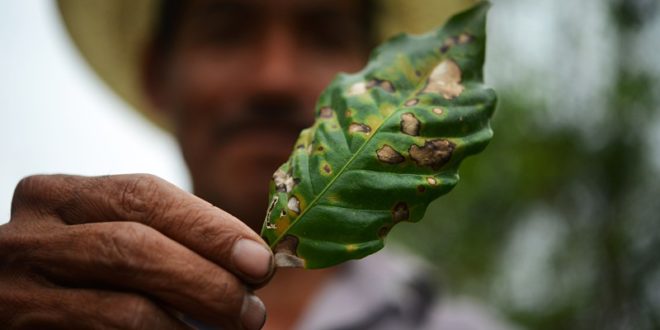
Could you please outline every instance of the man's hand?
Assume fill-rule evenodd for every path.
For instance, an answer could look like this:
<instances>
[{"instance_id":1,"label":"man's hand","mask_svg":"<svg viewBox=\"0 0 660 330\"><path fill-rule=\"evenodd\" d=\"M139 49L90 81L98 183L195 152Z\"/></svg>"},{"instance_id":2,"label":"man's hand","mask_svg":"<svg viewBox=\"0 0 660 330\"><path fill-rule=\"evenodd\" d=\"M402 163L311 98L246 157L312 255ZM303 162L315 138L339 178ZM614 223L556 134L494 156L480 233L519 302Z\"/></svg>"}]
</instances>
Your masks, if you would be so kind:
<instances>
[{"instance_id":1,"label":"man's hand","mask_svg":"<svg viewBox=\"0 0 660 330\"><path fill-rule=\"evenodd\" d=\"M264 284L269 278L273 269L272 253L258 235L236 218L204 201L156 177L148 175L129 175L98 177L55 176L28 176L17 185L12 203L10 223L0 226L0 324L9 328L40 328L185 329L189 327L176 316L182 313L204 322L229 328L255 329L261 327L265 319L264 305L247 288Z\"/></svg>"}]
</instances>

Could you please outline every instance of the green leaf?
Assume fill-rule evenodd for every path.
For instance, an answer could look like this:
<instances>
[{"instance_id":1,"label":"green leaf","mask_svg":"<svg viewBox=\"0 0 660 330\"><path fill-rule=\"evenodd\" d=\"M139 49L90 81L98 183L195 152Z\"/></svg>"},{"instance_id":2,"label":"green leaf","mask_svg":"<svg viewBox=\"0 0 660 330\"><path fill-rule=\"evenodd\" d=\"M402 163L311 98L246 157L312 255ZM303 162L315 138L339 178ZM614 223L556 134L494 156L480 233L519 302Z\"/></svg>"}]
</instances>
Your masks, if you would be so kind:
<instances>
[{"instance_id":1,"label":"green leaf","mask_svg":"<svg viewBox=\"0 0 660 330\"><path fill-rule=\"evenodd\" d=\"M402 221L417 221L422 218L429 203L451 190L458 180L458 166L465 157L481 151L492 137L489 120L495 108L496 98L494 91L483 86L482 70L485 52L485 22L489 4L483 1L471 9L451 18L444 27L420 36L400 35L383 44L373 52L366 67L356 74L339 74L320 96L316 109L317 118L313 126L301 132L291 157L274 173L270 188L270 200L262 235L276 254L276 265L311 268L328 267L350 259L362 258L381 249L386 235L393 226Z\"/></svg>"}]
</instances>

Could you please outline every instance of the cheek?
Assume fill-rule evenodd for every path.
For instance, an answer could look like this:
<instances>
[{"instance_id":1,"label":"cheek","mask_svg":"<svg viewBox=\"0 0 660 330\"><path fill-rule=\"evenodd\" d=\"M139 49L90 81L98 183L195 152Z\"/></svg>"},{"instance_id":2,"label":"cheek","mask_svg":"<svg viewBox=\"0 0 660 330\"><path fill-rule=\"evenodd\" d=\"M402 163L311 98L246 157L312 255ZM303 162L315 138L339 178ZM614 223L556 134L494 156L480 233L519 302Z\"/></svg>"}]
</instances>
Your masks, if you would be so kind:
<instances>
[{"instance_id":1,"label":"cheek","mask_svg":"<svg viewBox=\"0 0 660 330\"><path fill-rule=\"evenodd\" d=\"M179 53L171 67L168 83L167 103L171 114L184 155L190 166L204 160L205 155L212 146L214 126L217 122L237 108L234 104L237 100L235 91L236 85L231 77L234 77L235 64L202 51Z\"/></svg>"},{"instance_id":2,"label":"cheek","mask_svg":"<svg viewBox=\"0 0 660 330\"><path fill-rule=\"evenodd\" d=\"M193 54L179 55L177 62L173 65L174 69L170 80L171 84L170 88L172 100L171 104L177 104L177 115L186 118L193 115L197 115L197 112L206 113L211 113L211 109L224 101L222 90L226 90L228 83L225 75L219 75L218 72L224 72L225 66L221 61L213 60L213 57Z\"/></svg>"},{"instance_id":3,"label":"cheek","mask_svg":"<svg viewBox=\"0 0 660 330\"><path fill-rule=\"evenodd\" d=\"M209 63L183 58L177 54L170 63L167 71L163 96L164 104L163 108L173 124L174 132L179 143L182 154L194 179L199 174L200 169L198 164L202 163L205 152L210 146L209 138L212 132L212 128L209 124L209 120L203 120L211 115L209 104L217 102L214 90L218 84L217 79L212 73L213 69L209 69Z\"/></svg>"}]
</instances>

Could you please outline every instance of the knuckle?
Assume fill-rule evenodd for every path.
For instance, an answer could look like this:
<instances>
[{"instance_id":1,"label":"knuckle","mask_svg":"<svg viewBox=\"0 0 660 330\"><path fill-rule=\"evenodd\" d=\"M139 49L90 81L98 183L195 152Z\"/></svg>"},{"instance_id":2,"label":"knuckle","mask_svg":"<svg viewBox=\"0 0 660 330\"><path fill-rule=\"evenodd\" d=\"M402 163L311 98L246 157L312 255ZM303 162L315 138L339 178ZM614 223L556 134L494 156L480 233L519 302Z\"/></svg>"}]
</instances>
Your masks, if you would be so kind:
<instances>
[{"instance_id":1,"label":"knuckle","mask_svg":"<svg viewBox=\"0 0 660 330\"><path fill-rule=\"evenodd\" d=\"M156 176L148 174L137 174L129 176L124 184L120 197L119 204L122 209L122 214L125 214L129 217L136 215L147 216L153 213L161 203L159 196L162 190L164 184L163 180Z\"/></svg>"},{"instance_id":2,"label":"knuckle","mask_svg":"<svg viewBox=\"0 0 660 330\"><path fill-rule=\"evenodd\" d=\"M150 250L144 247L152 244L155 230L141 224L133 222L116 222L103 227L103 229L96 232L96 237L95 241L98 247L101 266L114 271L131 272L129 273L139 272L140 267L143 267L148 257L146 254Z\"/></svg>"},{"instance_id":3,"label":"knuckle","mask_svg":"<svg viewBox=\"0 0 660 330\"><path fill-rule=\"evenodd\" d=\"M49 176L41 175L33 175L22 178L17 184L15 191L15 195L29 194L31 192L35 191L35 188L42 186L47 182Z\"/></svg>"},{"instance_id":4,"label":"knuckle","mask_svg":"<svg viewBox=\"0 0 660 330\"><path fill-rule=\"evenodd\" d=\"M78 186L85 181L83 177L68 175L34 175L25 177L18 182L14 190L11 206L11 213L12 217L20 211L25 210L29 210L41 215L51 214L63 203L69 198L74 187Z\"/></svg>"},{"instance_id":5,"label":"knuckle","mask_svg":"<svg viewBox=\"0 0 660 330\"><path fill-rule=\"evenodd\" d=\"M48 177L41 175L33 175L22 178L17 184L14 191L11 207L12 215L20 207L25 204L29 204L39 199L48 185Z\"/></svg>"}]
</instances>

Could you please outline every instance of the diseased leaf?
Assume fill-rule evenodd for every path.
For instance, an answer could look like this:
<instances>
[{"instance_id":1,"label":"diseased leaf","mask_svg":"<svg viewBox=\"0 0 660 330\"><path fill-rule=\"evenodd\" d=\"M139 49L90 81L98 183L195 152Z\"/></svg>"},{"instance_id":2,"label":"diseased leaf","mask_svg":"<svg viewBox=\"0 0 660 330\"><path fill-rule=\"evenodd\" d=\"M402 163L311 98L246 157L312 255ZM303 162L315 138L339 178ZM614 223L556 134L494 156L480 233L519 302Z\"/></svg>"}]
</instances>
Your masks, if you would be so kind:
<instances>
[{"instance_id":1,"label":"diseased leaf","mask_svg":"<svg viewBox=\"0 0 660 330\"><path fill-rule=\"evenodd\" d=\"M290 159L275 172L270 188L270 202L261 234L275 252L276 265L311 268L328 267L350 259L362 258L383 248L383 240L392 227L402 221L417 221L422 218L429 203L450 190L458 181L457 168L466 156L482 151L492 136L489 120L495 108L496 98L494 91L483 86L482 70L485 52L485 21L489 3L483 2L454 17L442 28L421 36L400 35L383 44L373 52L366 68L355 74L339 74L320 97L316 109L317 119L312 127L301 131Z\"/></svg>"}]
</instances>

